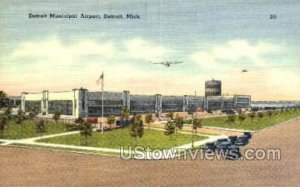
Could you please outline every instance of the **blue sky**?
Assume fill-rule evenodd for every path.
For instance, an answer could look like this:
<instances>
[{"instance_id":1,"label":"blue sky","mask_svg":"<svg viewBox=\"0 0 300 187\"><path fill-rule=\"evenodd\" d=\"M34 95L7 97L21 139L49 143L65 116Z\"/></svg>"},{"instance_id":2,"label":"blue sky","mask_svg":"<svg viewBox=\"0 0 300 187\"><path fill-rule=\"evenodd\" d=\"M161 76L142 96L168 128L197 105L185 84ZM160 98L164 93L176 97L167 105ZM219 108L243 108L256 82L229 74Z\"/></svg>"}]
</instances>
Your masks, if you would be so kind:
<instances>
[{"instance_id":1,"label":"blue sky","mask_svg":"<svg viewBox=\"0 0 300 187\"><path fill-rule=\"evenodd\" d=\"M30 0L25 2L19 1L0 1L0 88L6 90L9 94L16 95L23 91L40 91L44 89L48 89L53 91L70 89L83 86L91 90L99 89L95 82L101 71L105 72L105 86L107 90L120 90L129 89L132 93L193 94L196 89L199 95L203 95L204 87L204 81L213 78L223 80L223 92L231 94L251 94L254 99L297 99L300 91L299 69L300 65L300 36L297 32L300 28L300 2L294 1L200 1L182 1L176 0L166 1L51 1ZM139 14L141 19L134 20L122 19L107 20L63 19L28 19L28 13L39 14L45 13L82 14ZM162 60L179 60L185 63L168 68L162 66L150 64L149 61L160 61ZM269 19L270 14L276 14L277 19L273 20ZM241 69L249 69L249 73L241 73Z\"/></svg>"}]
</instances>

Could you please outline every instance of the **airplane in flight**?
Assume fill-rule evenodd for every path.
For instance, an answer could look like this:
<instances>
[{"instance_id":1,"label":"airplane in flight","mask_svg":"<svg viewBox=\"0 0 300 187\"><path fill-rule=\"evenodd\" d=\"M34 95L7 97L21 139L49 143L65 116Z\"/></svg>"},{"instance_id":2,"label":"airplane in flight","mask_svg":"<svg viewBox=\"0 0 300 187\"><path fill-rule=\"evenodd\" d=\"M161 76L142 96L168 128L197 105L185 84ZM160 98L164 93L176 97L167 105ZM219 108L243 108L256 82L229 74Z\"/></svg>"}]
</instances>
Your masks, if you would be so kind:
<instances>
[{"instance_id":1,"label":"airplane in flight","mask_svg":"<svg viewBox=\"0 0 300 187\"><path fill-rule=\"evenodd\" d=\"M184 63L181 61L163 61L161 62L151 62L149 63L155 64L159 64L163 65L167 67L169 67L174 64Z\"/></svg>"}]
</instances>

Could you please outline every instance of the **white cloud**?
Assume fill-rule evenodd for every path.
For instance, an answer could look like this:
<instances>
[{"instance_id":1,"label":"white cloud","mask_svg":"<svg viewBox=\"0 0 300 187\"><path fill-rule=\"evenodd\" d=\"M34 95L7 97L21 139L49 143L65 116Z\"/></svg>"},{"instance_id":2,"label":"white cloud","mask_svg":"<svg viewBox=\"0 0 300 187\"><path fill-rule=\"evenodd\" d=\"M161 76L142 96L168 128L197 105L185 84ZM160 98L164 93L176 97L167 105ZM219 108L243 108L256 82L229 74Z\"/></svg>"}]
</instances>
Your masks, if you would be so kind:
<instances>
[{"instance_id":1,"label":"white cloud","mask_svg":"<svg viewBox=\"0 0 300 187\"><path fill-rule=\"evenodd\" d=\"M81 40L77 42L69 43L64 43L58 39L52 38L44 41L34 42L25 42L21 43L9 54L4 58L9 60L1 77L0 84L7 85L9 81L14 80L14 87L8 85L7 89L13 90L20 89L19 92L24 91L39 91L43 89L56 90L66 90L83 86L91 89L96 88L95 82L101 72L104 71L106 76L106 88L109 90L120 90L124 89L137 90L145 89L144 83L149 82L150 84L145 87L154 88L157 84L157 80L153 78L153 74L159 75L155 72L146 67L150 65L146 61L144 65L132 63L133 60L151 60L164 57L166 53L170 51L164 47L158 46L152 42L149 42L142 39L135 39L124 41L120 41L117 46L115 41L105 41ZM162 74L165 78L170 75ZM154 66L158 68L161 66Z\"/></svg>"},{"instance_id":2,"label":"white cloud","mask_svg":"<svg viewBox=\"0 0 300 187\"><path fill-rule=\"evenodd\" d=\"M248 70L250 71L246 73L241 73L241 68L234 68L228 69L227 73L219 74L218 78L222 80L222 93L239 94L250 94L254 100L271 100L298 99L300 90L300 80L297 72L293 70L282 67L275 68L269 67L262 67L258 68L254 68Z\"/></svg>"},{"instance_id":3,"label":"white cloud","mask_svg":"<svg viewBox=\"0 0 300 187\"><path fill-rule=\"evenodd\" d=\"M168 54L169 53L172 51L164 47L138 38L139 39L135 39L129 40L125 43L126 50L129 57L134 58L140 60L153 61L164 60Z\"/></svg>"},{"instance_id":4,"label":"white cloud","mask_svg":"<svg viewBox=\"0 0 300 187\"><path fill-rule=\"evenodd\" d=\"M199 51L200 52L193 53L190 57L191 60L201 65L214 65L216 61L216 58L212 55L210 53Z\"/></svg>"},{"instance_id":5,"label":"white cloud","mask_svg":"<svg viewBox=\"0 0 300 187\"><path fill-rule=\"evenodd\" d=\"M14 51L11 56L12 59L19 58L19 57L26 58L34 58L34 60L40 59L50 61L62 63L71 63L78 58L83 57L89 55L95 55L106 58L111 58L114 54L116 50L112 42L103 42L99 43L91 40L82 40L76 43L66 44L62 43L60 40L54 39L49 39L49 40L38 42L25 42L20 44Z\"/></svg>"},{"instance_id":6,"label":"white cloud","mask_svg":"<svg viewBox=\"0 0 300 187\"><path fill-rule=\"evenodd\" d=\"M263 56L269 54L275 54L282 51L282 47L271 44L270 43L260 42L253 44L247 41L248 40L244 40L238 39L240 40L232 40L214 47L202 51L198 51L190 55L190 58L192 61L201 65L220 65L221 61L223 65L233 62L238 62L239 60L246 59L250 61L256 65L264 65L265 63Z\"/></svg>"},{"instance_id":7,"label":"white cloud","mask_svg":"<svg viewBox=\"0 0 300 187\"><path fill-rule=\"evenodd\" d=\"M264 55L280 52L281 48L271 44L260 42L253 44L245 40L233 40L217 46L193 53L190 57L194 62L220 68L208 69L199 68L199 73L195 73L195 68L198 72L196 65L186 66L175 66L172 68L167 68L150 64L144 61L157 60L161 60L169 54L172 50L148 41L141 39L135 39L124 41L120 41L117 46L115 41L105 41L81 40L75 43L64 43L57 39L50 39L45 41L35 42L27 42L21 43L9 54L5 56L1 56L0 63L5 64L4 69L1 69L0 80L0 85L4 87L10 93L18 94L22 91L40 91L44 89L48 89L52 91L69 90L73 88L85 87L91 90L100 90L95 81L103 70L105 74L105 89L114 91L129 90L134 94L152 94L156 93L181 95L186 94L193 94L196 88L199 95L203 95L204 81L214 77L223 81L224 93L239 94L251 94L255 99L260 98L264 98L269 99L278 97L283 98L298 98L297 93L299 93L300 81L298 74L293 71L283 71L282 69L262 68L270 66L255 66L247 73L241 73L239 68L232 66L226 66L226 62L233 66L237 62L247 59L253 61L256 65L265 63ZM131 63L134 59L146 63ZM294 92L289 92L291 87ZM225 63L220 66L220 62Z\"/></svg>"}]
</instances>

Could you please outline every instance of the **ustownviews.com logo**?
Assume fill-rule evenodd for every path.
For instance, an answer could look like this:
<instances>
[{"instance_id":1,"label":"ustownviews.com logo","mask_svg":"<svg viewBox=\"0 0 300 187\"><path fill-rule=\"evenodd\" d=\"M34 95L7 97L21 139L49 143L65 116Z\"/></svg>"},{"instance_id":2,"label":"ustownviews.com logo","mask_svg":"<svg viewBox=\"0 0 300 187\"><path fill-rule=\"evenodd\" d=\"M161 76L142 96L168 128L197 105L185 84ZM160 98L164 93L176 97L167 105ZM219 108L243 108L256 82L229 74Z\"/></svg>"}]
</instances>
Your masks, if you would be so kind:
<instances>
[{"instance_id":1,"label":"ustownviews.com logo","mask_svg":"<svg viewBox=\"0 0 300 187\"><path fill-rule=\"evenodd\" d=\"M129 146L130 147L120 146L120 158L124 160L134 159L141 160L185 160L189 159L196 160L222 160L226 159L231 160L259 160L257 161L264 160L281 160L281 150L278 148L248 148L243 150L243 153L240 152L239 149L230 149L210 150L200 149L202 148L196 149L183 149L175 148L163 150L157 149L151 149L150 147L138 146L133 147Z\"/></svg>"}]
</instances>

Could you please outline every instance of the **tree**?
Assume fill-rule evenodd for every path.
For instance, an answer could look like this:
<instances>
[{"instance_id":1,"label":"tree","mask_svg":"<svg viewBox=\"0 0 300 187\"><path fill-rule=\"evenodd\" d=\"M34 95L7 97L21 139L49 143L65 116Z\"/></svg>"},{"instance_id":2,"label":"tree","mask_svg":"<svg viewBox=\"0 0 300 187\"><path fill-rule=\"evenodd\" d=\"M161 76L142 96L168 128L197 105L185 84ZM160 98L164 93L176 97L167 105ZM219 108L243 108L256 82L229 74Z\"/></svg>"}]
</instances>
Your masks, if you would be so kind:
<instances>
[{"instance_id":1,"label":"tree","mask_svg":"<svg viewBox=\"0 0 300 187\"><path fill-rule=\"evenodd\" d=\"M53 118L55 122L56 124L57 122L60 118L60 112L55 112L53 116Z\"/></svg>"},{"instance_id":2,"label":"tree","mask_svg":"<svg viewBox=\"0 0 300 187\"><path fill-rule=\"evenodd\" d=\"M85 145L87 145L88 136L92 136L92 127L91 123L85 122L87 121L82 121L79 125L80 135L84 137L85 139Z\"/></svg>"},{"instance_id":3,"label":"tree","mask_svg":"<svg viewBox=\"0 0 300 187\"><path fill-rule=\"evenodd\" d=\"M252 112L247 115L251 118L251 122L253 122L253 118L254 119L256 115L255 112Z\"/></svg>"},{"instance_id":4,"label":"tree","mask_svg":"<svg viewBox=\"0 0 300 187\"><path fill-rule=\"evenodd\" d=\"M174 135L175 129L175 123L172 121L168 121L166 125L165 126L165 130L164 134L170 137L170 141L172 138L173 133Z\"/></svg>"},{"instance_id":5,"label":"tree","mask_svg":"<svg viewBox=\"0 0 300 187\"><path fill-rule=\"evenodd\" d=\"M176 129L178 132L179 128L180 130L183 128L184 122L183 117L182 117L177 114L175 118L175 123Z\"/></svg>"},{"instance_id":6,"label":"tree","mask_svg":"<svg viewBox=\"0 0 300 187\"><path fill-rule=\"evenodd\" d=\"M130 114L130 111L128 107L126 106L122 108L121 120L123 124L124 120L125 121L127 122L129 118Z\"/></svg>"},{"instance_id":7,"label":"tree","mask_svg":"<svg viewBox=\"0 0 300 187\"><path fill-rule=\"evenodd\" d=\"M142 137L143 133L143 123L142 116L140 115L136 115L132 118L131 129L131 136L135 138L138 137Z\"/></svg>"},{"instance_id":8,"label":"tree","mask_svg":"<svg viewBox=\"0 0 300 187\"><path fill-rule=\"evenodd\" d=\"M45 121L43 120L38 120L40 121L36 121L36 132L41 134L41 138L42 137L44 132L46 132L46 128Z\"/></svg>"},{"instance_id":9,"label":"tree","mask_svg":"<svg viewBox=\"0 0 300 187\"><path fill-rule=\"evenodd\" d=\"M65 123L66 130L69 131L74 131L79 130L78 127L79 129L79 125L76 123Z\"/></svg>"},{"instance_id":10,"label":"tree","mask_svg":"<svg viewBox=\"0 0 300 187\"><path fill-rule=\"evenodd\" d=\"M19 124L21 124L25 119L25 114L20 108L17 113L16 119L16 123Z\"/></svg>"},{"instance_id":11,"label":"tree","mask_svg":"<svg viewBox=\"0 0 300 187\"><path fill-rule=\"evenodd\" d=\"M202 126L202 120L200 119L194 119L193 122L192 126L194 131L195 131L196 136L197 134L197 128L201 128Z\"/></svg>"},{"instance_id":12,"label":"tree","mask_svg":"<svg viewBox=\"0 0 300 187\"><path fill-rule=\"evenodd\" d=\"M37 108L35 107L33 108L32 109L29 113L29 118L31 119L35 118L38 113L37 110Z\"/></svg>"},{"instance_id":13,"label":"tree","mask_svg":"<svg viewBox=\"0 0 300 187\"><path fill-rule=\"evenodd\" d=\"M0 137L3 137L3 135L7 126L8 122L8 117L5 115L1 115L0 118Z\"/></svg>"},{"instance_id":14,"label":"tree","mask_svg":"<svg viewBox=\"0 0 300 187\"><path fill-rule=\"evenodd\" d=\"M11 107L7 107L4 113L4 114L8 119L9 120L12 118L11 113L11 109L12 111Z\"/></svg>"},{"instance_id":15,"label":"tree","mask_svg":"<svg viewBox=\"0 0 300 187\"><path fill-rule=\"evenodd\" d=\"M137 132L139 139L140 137L141 139L144 134L144 126L143 121L141 118L138 122L137 127Z\"/></svg>"},{"instance_id":16,"label":"tree","mask_svg":"<svg viewBox=\"0 0 300 187\"><path fill-rule=\"evenodd\" d=\"M270 109L267 113L269 117L272 117L273 114L271 110Z\"/></svg>"},{"instance_id":17,"label":"tree","mask_svg":"<svg viewBox=\"0 0 300 187\"><path fill-rule=\"evenodd\" d=\"M69 131L73 131L80 130L79 128L81 123L82 123L85 121L80 117L76 119L75 120L74 122L76 123L65 123L66 130Z\"/></svg>"},{"instance_id":18,"label":"tree","mask_svg":"<svg viewBox=\"0 0 300 187\"><path fill-rule=\"evenodd\" d=\"M138 129L137 125L138 125L135 120L134 118L133 121L131 125L130 132L131 137L135 138L135 140L138 135L138 134L137 130L138 132L137 128Z\"/></svg>"},{"instance_id":19,"label":"tree","mask_svg":"<svg viewBox=\"0 0 300 187\"><path fill-rule=\"evenodd\" d=\"M84 120L80 117L76 119L75 122L75 123L79 124L84 122Z\"/></svg>"},{"instance_id":20,"label":"tree","mask_svg":"<svg viewBox=\"0 0 300 187\"><path fill-rule=\"evenodd\" d=\"M168 117L172 120L173 120L174 114L173 112L169 112L167 115L167 117Z\"/></svg>"},{"instance_id":21,"label":"tree","mask_svg":"<svg viewBox=\"0 0 300 187\"><path fill-rule=\"evenodd\" d=\"M32 119L36 116L34 112L30 111L32 112L29 112L29 119Z\"/></svg>"},{"instance_id":22,"label":"tree","mask_svg":"<svg viewBox=\"0 0 300 187\"><path fill-rule=\"evenodd\" d=\"M264 113L262 112L258 112L257 116L261 119L264 117Z\"/></svg>"},{"instance_id":23,"label":"tree","mask_svg":"<svg viewBox=\"0 0 300 187\"><path fill-rule=\"evenodd\" d=\"M232 123L236 120L236 116L232 114L228 114L230 115L227 115L227 121Z\"/></svg>"},{"instance_id":24,"label":"tree","mask_svg":"<svg viewBox=\"0 0 300 187\"><path fill-rule=\"evenodd\" d=\"M109 124L111 130L112 127L112 124L114 124L116 120L116 119L114 115L109 115L107 119L107 123Z\"/></svg>"},{"instance_id":25,"label":"tree","mask_svg":"<svg viewBox=\"0 0 300 187\"><path fill-rule=\"evenodd\" d=\"M237 113L240 114L242 113L242 109L238 108L240 109L237 109Z\"/></svg>"},{"instance_id":26,"label":"tree","mask_svg":"<svg viewBox=\"0 0 300 187\"><path fill-rule=\"evenodd\" d=\"M202 120L200 119L193 119L192 128L193 128L192 135L192 147L194 147L194 135L198 136L197 135L197 129L202 127Z\"/></svg>"},{"instance_id":27,"label":"tree","mask_svg":"<svg viewBox=\"0 0 300 187\"><path fill-rule=\"evenodd\" d=\"M148 124L148 130L150 130L150 122L151 124L154 120L153 119L153 115L149 113L149 114L146 115L145 120L146 124Z\"/></svg>"},{"instance_id":28,"label":"tree","mask_svg":"<svg viewBox=\"0 0 300 187\"><path fill-rule=\"evenodd\" d=\"M241 112L238 116L238 120L242 123L246 118L246 116L242 113Z\"/></svg>"},{"instance_id":29,"label":"tree","mask_svg":"<svg viewBox=\"0 0 300 187\"><path fill-rule=\"evenodd\" d=\"M0 108L2 108L8 106L9 100L8 96L7 95L4 91L0 90Z\"/></svg>"},{"instance_id":30,"label":"tree","mask_svg":"<svg viewBox=\"0 0 300 187\"><path fill-rule=\"evenodd\" d=\"M142 117L141 115L135 115L132 120L132 122L130 130L130 134L133 139L134 137L136 141L137 139L137 137L142 137L144 133L144 129Z\"/></svg>"},{"instance_id":31,"label":"tree","mask_svg":"<svg viewBox=\"0 0 300 187\"><path fill-rule=\"evenodd\" d=\"M23 122L26 118L24 112L20 109L19 108L16 118L16 123L19 124L21 129L20 130L20 137L22 137L23 133Z\"/></svg>"}]
</instances>

